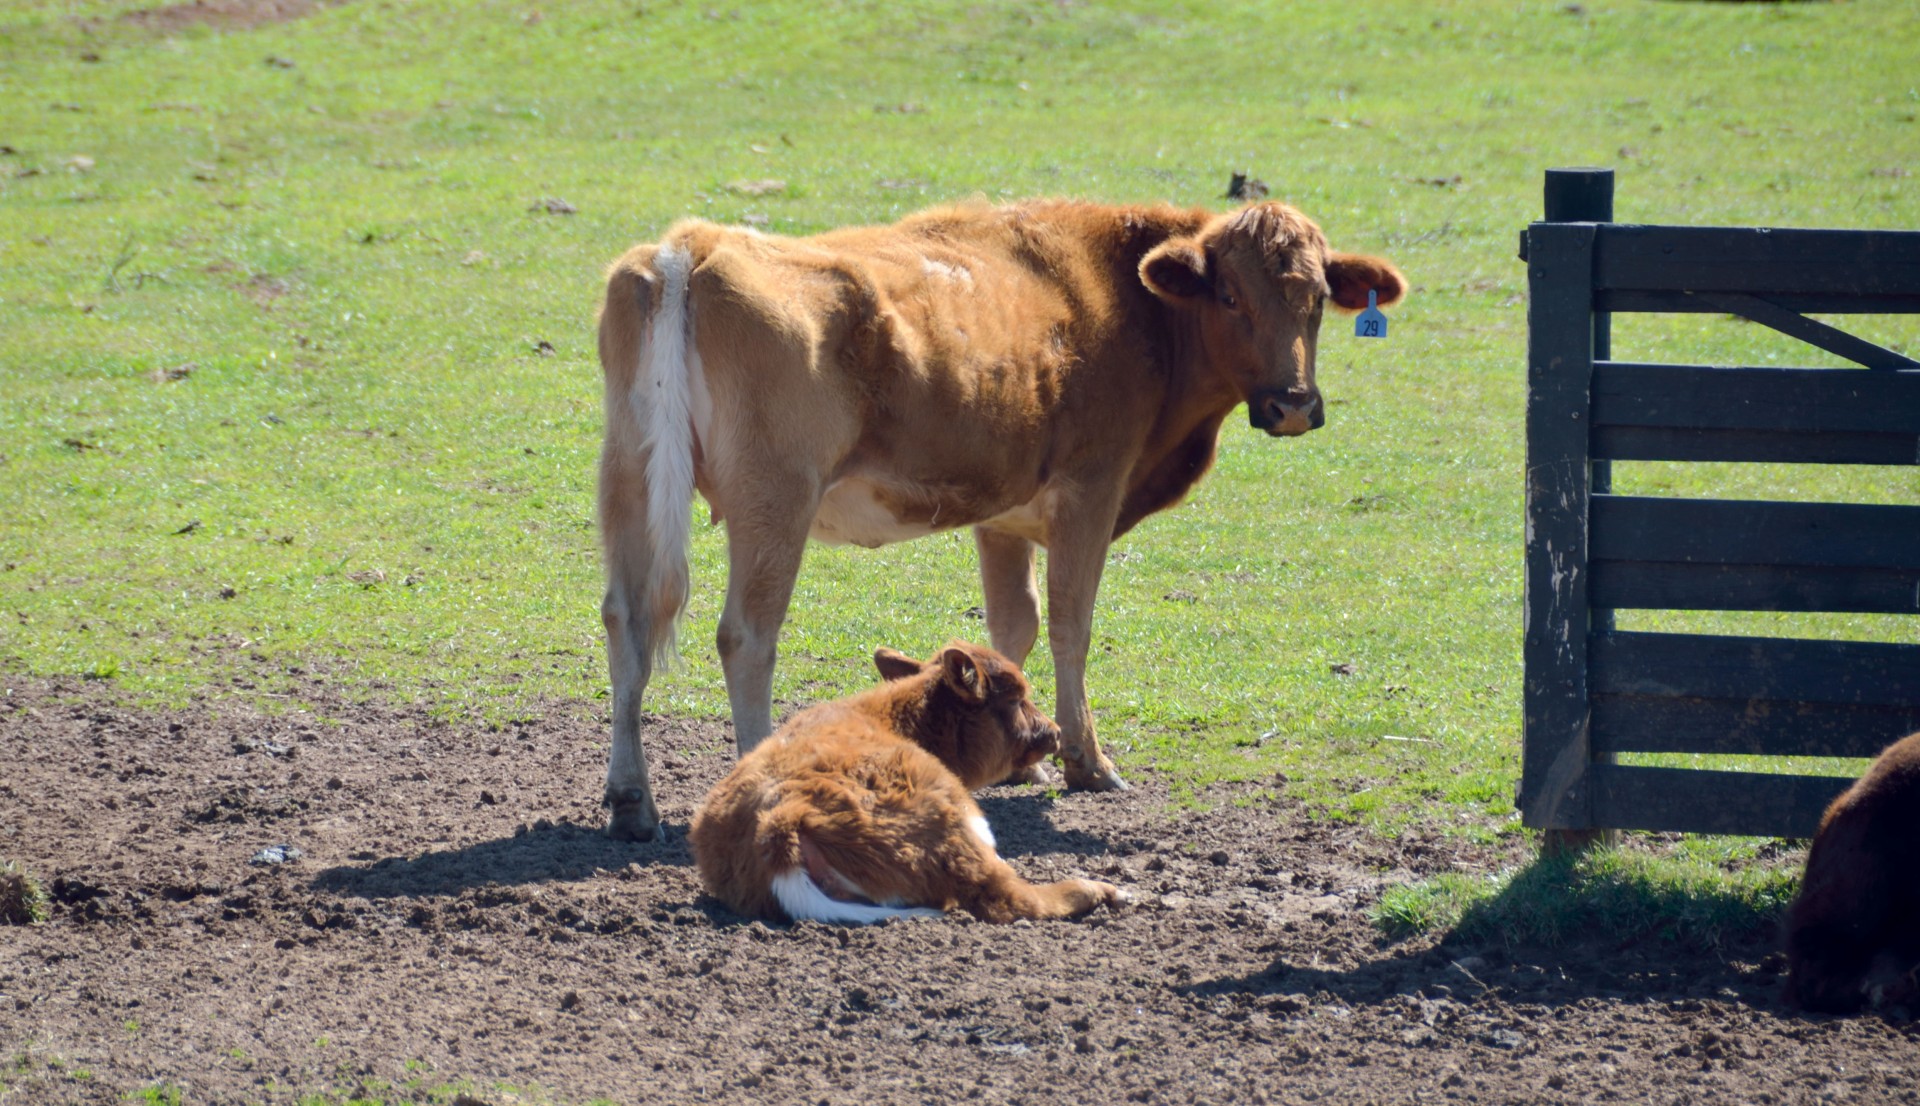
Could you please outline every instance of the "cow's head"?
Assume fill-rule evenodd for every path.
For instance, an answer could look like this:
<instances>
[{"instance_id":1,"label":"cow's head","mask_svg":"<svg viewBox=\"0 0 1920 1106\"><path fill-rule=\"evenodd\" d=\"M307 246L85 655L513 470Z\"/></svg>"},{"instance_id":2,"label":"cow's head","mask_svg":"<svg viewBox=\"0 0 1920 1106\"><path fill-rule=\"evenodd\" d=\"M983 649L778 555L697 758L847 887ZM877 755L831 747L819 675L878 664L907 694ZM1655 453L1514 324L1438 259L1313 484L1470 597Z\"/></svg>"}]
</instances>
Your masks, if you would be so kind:
<instances>
[{"instance_id":1,"label":"cow's head","mask_svg":"<svg viewBox=\"0 0 1920 1106\"><path fill-rule=\"evenodd\" d=\"M1190 316L1198 329L1203 355L1215 371L1227 375L1249 406L1250 424L1273 435L1298 435L1325 424L1324 406L1315 383L1315 352L1324 305L1351 312L1368 307L1368 291L1376 292L1380 307L1397 302L1407 289L1403 275L1386 259L1331 251L1317 225L1288 205L1267 201L1209 220L1194 236L1170 238L1144 255L1139 267L1140 279L1157 297Z\"/></svg>"},{"instance_id":2,"label":"cow's head","mask_svg":"<svg viewBox=\"0 0 1920 1106\"><path fill-rule=\"evenodd\" d=\"M992 649L955 640L926 663L887 647L876 651L874 659L881 676L898 690L899 708L893 712L902 734L937 757L971 789L997 782L1058 751L1060 728L1033 704L1027 679L1013 661Z\"/></svg>"}]
</instances>

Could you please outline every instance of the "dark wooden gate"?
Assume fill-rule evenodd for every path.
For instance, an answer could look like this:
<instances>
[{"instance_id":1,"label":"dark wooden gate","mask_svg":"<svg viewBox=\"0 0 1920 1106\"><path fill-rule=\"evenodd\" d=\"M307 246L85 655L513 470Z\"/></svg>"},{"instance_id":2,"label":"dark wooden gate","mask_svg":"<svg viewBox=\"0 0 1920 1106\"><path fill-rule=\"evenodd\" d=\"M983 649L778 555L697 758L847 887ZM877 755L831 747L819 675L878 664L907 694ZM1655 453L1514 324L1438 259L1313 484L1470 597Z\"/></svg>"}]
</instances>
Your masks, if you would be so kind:
<instances>
[{"instance_id":1,"label":"dark wooden gate","mask_svg":"<svg viewBox=\"0 0 1920 1106\"><path fill-rule=\"evenodd\" d=\"M1900 465L1920 464L1920 363L1806 314L1920 313L1920 233L1628 225L1611 223L1611 171L1557 170L1548 172L1548 218L1524 231L1521 253L1529 268L1524 739L1520 803L1526 825L1552 830L1641 829L1805 837L1848 779L1620 765L1619 753L1688 753L1867 757L1920 724L1920 619L1895 642L1842 642L1617 631L1610 612L1616 608L1920 613L1920 506L1654 498L1611 494L1607 466L1612 459ZM1854 362L1861 368L1720 368L1613 360L1606 318L1620 312L1712 312L1741 316Z\"/></svg>"}]
</instances>

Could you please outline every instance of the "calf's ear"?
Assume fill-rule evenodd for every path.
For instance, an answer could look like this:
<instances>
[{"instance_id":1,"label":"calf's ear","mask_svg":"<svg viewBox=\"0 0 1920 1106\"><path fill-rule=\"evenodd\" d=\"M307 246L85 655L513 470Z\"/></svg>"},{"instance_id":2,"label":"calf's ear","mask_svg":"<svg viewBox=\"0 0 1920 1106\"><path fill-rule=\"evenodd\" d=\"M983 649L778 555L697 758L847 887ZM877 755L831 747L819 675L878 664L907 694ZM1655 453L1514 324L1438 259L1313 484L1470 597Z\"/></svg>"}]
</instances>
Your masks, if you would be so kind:
<instances>
[{"instance_id":1,"label":"calf's ear","mask_svg":"<svg viewBox=\"0 0 1920 1106\"><path fill-rule=\"evenodd\" d=\"M988 691L986 675L982 673L974 656L968 650L951 645L940 654L939 660L942 666L945 682L966 701L978 703L986 700Z\"/></svg>"},{"instance_id":2,"label":"calf's ear","mask_svg":"<svg viewBox=\"0 0 1920 1106\"><path fill-rule=\"evenodd\" d=\"M1407 281L1391 262L1379 257L1334 252L1329 254L1325 266L1325 273L1335 305L1350 312L1367 308L1369 291L1377 292L1377 305L1383 307L1393 304L1403 297L1407 289Z\"/></svg>"},{"instance_id":3,"label":"calf's ear","mask_svg":"<svg viewBox=\"0 0 1920 1106\"><path fill-rule=\"evenodd\" d=\"M1157 296L1172 303L1212 295L1212 287L1206 256L1193 239L1177 238L1161 243L1144 256L1139 266L1139 275L1144 285Z\"/></svg>"},{"instance_id":4,"label":"calf's ear","mask_svg":"<svg viewBox=\"0 0 1920 1106\"><path fill-rule=\"evenodd\" d=\"M919 674L925 666L921 662L897 650L882 646L874 653L874 662L883 680L890 682Z\"/></svg>"}]
</instances>

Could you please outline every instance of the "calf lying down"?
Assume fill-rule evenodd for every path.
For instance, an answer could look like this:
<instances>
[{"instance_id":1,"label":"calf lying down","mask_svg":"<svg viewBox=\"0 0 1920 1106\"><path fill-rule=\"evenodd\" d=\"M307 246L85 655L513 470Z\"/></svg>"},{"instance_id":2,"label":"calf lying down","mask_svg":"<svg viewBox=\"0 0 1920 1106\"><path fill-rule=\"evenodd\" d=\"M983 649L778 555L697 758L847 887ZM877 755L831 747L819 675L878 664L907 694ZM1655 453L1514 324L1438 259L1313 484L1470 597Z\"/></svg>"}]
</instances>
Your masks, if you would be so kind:
<instances>
[{"instance_id":1,"label":"calf lying down","mask_svg":"<svg viewBox=\"0 0 1920 1106\"><path fill-rule=\"evenodd\" d=\"M955 642L925 664L887 648L874 657L885 683L850 698L819 705L800 712L744 758L709 794L691 826L690 843L707 891L745 915L865 924L892 917L935 915L957 907L989 922L1077 916L1124 898L1114 885L1077 879L1039 886L1025 881L995 851L993 836L970 792L1038 762L1058 749L1059 729L1031 702L1027 682L1014 663L990 649Z\"/></svg>"},{"instance_id":2,"label":"calf lying down","mask_svg":"<svg viewBox=\"0 0 1920 1106\"><path fill-rule=\"evenodd\" d=\"M1826 809L1809 851L1801 890L1788 916L1789 997L1806 1009L1839 1013L1869 1006L1910 1005L1920 1000L1920 732L1888 746L1865 774Z\"/></svg>"}]
</instances>

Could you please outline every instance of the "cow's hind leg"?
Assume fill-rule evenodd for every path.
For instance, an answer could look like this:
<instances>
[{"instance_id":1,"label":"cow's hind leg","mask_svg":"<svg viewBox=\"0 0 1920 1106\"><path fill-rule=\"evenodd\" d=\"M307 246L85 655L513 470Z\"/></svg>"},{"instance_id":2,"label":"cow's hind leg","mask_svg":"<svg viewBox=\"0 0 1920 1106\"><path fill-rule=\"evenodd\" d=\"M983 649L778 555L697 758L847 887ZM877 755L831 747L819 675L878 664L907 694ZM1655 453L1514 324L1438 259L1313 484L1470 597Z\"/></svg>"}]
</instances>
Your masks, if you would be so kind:
<instances>
[{"instance_id":1,"label":"cow's hind leg","mask_svg":"<svg viewBox=\"0 0 1920 1106\"><path fill-rule=\"evenodd\" d=\"M796 475L777 477L771 464L759 470L754 502L727 511L729 573L728 589L716 639L726 680L738 753L744 756L772 732L771 688L779 632L785 619L819 497L817 483Z\"/></svg>"},{"instance_id":2,"label":"cow's hind leg","mask_svg":"<svg viewBox=\"0 0 1920 1106\"><path fill-rule=\"evenodd\" d=\"M612 739L604 800L610 811L607 835L618 840L650 841L658 834L660 820L652 792L640 730L641 703L652 673L656 612L650 609L646 588L653 553L647 538L641 473L623 464L617 453L609 449L601 474L601 521L606 548L607 588L601 610L607 636L613 710Z\"/></svg>"},{"instance_id":3,"label":"cow's hind leg","mask_svg":"<svg viewBox=\"0 0 1920 1106\"><path fill-rule=\"evenodd\" d=\"M985 617L991 645L1019 665L1023 665L1037 637L1039 622L1039 596L1035 573L1036 547L1031 540L1014 535L976 527L975 534L985 601Z\"/></svg>"}]
</instances>

